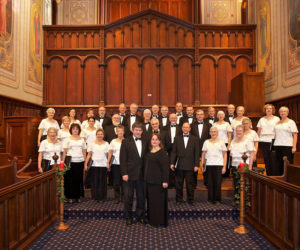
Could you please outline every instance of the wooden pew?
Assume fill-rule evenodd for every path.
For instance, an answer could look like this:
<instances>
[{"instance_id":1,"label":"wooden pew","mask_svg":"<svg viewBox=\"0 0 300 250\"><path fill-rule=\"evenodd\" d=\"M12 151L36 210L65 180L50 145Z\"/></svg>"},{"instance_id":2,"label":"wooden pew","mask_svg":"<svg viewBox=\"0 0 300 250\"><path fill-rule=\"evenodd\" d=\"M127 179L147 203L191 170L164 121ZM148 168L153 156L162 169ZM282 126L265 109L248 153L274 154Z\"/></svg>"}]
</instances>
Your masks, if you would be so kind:
<instances>
[{"instance_id":1,"label":"wooden pew","mask_svg":"<svg viewBox=\"0 0 300 250\"><path fill-rule=\"evenodd\" d=\"M296 165L300 166L300 152L295 152L294 155L294 165Z\"/></svg>"},{"instance_id":2,"label":"wooden pew","mask_svg":"<svg viewBox=\"0 0 300 250\"><path fill-rule=\"evenodd\" d=\"M246 212L246 219L248 223L279 249L300 249L300 181L300 166L298 166L291 164L285 159L284 175L280 176L266 176L250 171L249 177L251 193L251 207Z\"/></svg>"}]
</instances>

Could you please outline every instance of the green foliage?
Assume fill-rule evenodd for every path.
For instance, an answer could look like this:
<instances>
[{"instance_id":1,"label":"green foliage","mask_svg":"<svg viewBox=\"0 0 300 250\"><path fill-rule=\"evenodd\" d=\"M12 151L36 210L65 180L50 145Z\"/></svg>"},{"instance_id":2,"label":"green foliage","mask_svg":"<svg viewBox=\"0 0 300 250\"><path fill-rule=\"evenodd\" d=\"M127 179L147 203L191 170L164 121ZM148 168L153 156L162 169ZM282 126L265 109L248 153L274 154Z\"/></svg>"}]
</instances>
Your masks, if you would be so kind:
<instances>
[{"instance_id":1,"label":"green foliage","mask_svg":"<svg viewBox=\"0 0 300 250\"><path fill-rule=\"evenodd\" d=\"M245 193L244 198L245 196L245 207L248 208L251 206L249 191L250 189L250 185L247 176L249 172L249 169L247 164L245 167L244 165L245 177L245 188L244 186ZM239 168L238 170L233 172L235 181L235 197L234 195L235 200L235 204L238 205L240 204L240 191L241 193L240 184L240 173Z\"/></svg>"},{"instance_id":2,"label":"green foliage","mask_svg":"<svg viewBox=\"0 0 300 250\"><path fill-rule=\"evenodd\" d=\"M56 173L55 171L57 178L57 194L59 198L60 202L64 202L65 200L64 192L64 188L61 184L62 178L64 178L64 175L69 169L65 163L63 170L61 172L60 168L60 164L56 169Z\"/></svg>"}]
</instances>

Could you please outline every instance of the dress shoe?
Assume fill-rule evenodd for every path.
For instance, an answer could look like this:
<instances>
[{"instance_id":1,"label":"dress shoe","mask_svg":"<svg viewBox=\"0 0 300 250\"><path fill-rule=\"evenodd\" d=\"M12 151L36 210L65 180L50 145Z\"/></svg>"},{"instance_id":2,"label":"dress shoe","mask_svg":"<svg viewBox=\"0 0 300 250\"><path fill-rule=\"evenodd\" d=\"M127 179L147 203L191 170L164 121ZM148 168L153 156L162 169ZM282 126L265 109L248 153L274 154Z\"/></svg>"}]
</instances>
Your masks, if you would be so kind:
<instances>
[{"instance_id":1,"label":"dress shoe","mask_svg":"<svg viewBox=\"0 0 300 250\"><path fill-rule=\"evenodd\" d=\"M138 222L145 225L146 223L147 225L147 220L143 218L142 218L138 220Z\"/></svg>"},{"instance_id":2,"label":"dress shoe","mask_svg":"<svg viewBox=\"0 0 300 250\"><path fill-rule=\"evenodd\" d=\"M196 203L192 200L193 201L188 201L188 203L189 205L194 206L195 204Z\"/></svg>"},{"instance_id":3,"label":"dress shoe","mask_svg":"<svg viewBox=\"0 0 300 250\"><path fill-rule=\"evenodd\" d=\"M126 225L128 226L132 225L132 219L131 218L127 218L126 221Z\"/></svg>"}]
</instances>

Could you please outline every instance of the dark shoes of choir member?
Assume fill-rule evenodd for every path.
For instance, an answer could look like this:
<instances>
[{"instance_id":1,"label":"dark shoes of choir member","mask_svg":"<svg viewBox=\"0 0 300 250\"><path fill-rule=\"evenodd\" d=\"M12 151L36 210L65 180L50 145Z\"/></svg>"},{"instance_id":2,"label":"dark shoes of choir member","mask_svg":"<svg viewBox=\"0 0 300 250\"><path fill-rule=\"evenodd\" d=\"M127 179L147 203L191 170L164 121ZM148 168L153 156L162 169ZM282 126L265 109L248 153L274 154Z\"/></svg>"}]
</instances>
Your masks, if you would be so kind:
<instances>
[{"instance_id":1,"label":"dark shoes of choir member","mask_svg":"<svg viewBox=\"0 0 300 250\"><path fill-rule=\"evenodd\" d=\"M140 218L142 219L138 219L138 222L145 225L146 224L149 222L144 218Z\"/></svg>"},{"instance_id":2,"label":"dark shoes of choir member","mask_svg":"<svg viewBox=\"0 0 300 250\"><path fill-rule=\"evenodd\" d=\"M132 222L132 218L127 218L126 221L126 225L128 226L132 225L133 221Z\"/></svg>"},{"instance_id":3,"label":"dark shoes of choir member","mask_svg":"<svg viewBox=\"0 0 300 250\"><path fill-rule=\"evenodd\" d=\"M188 201L188 204L192 206L196 205L194 204L196 203L192 200Z\"/></svg>"}]
</instances>

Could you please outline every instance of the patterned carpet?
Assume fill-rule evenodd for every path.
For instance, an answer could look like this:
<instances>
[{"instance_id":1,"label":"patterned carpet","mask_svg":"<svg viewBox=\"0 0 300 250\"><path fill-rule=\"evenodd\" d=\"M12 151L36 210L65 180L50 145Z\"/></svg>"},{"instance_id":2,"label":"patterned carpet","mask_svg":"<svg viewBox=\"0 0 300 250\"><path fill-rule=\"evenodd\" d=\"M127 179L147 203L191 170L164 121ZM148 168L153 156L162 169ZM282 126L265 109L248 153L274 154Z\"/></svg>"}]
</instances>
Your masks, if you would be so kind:
<instances>
[{"instance_id":1,"label":"patterned carpet","mask_svg":"<svg viewBox=\"0 0 300 250\"><path fill-rule=\"evenodd\" d=\"M154 228L136 223L129 227L126 226L123 219L102 219L93 220L68 220L67 223L70 227L67 231L56 231L53 226L39 238L29 249L275 249L263 238L256 232L248 226L250 233L243 235L236 234L233 230L238 224L237 220L228 219L224 220L220 219L192 219L170 220L168 228Z\"/></svg>"},{"instance_id":2,"label":"patterned carpet","mask_svg":"<svg viewBox=\"0 0 300 250\"><path fill-rule=\"evenodd\" d=\"M83 199L82 203L70 204L66 204L65 209L65 219L70 228L65 231L56 231L52 225L37 241L33 243L29 249L275 249L260 235L249 226L245 225L251 232L243 236L232 231L238 226L238 209L232 206L232 199L223 199L222 203L218 205L214 205L202 200L197 199L194 207L186 203L180 205L176 205L174 197L169 199L169 226L166 228L154 228L147 225L142 225L136 222L131 226L127 227L123 218L123 204L114 204L110 196L106 202L98 203L87 198Z\"/></svg>"}]
</instances>

